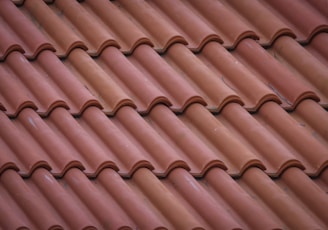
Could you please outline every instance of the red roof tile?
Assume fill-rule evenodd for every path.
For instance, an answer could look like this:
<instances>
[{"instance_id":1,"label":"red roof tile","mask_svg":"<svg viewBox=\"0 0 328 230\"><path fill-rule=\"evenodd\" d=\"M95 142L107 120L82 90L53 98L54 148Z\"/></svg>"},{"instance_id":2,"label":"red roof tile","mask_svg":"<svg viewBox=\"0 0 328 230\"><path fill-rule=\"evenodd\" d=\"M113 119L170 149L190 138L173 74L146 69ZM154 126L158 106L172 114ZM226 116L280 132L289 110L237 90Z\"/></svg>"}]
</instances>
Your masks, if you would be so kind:
<instances>
[{"instance_id":1,"label":"red roof tile","mask_svg":"<svg viewBox=\"0 0 328 230\"><path fill-rule=\"evenodd\" d=\"M71 0L39 1L34 0L16 1L2 0L0 4L0 163L0 229L326 229L328 225L326 208L328 204L328 102L328 50L326 44L328 40L327 1L257 0L246 2L232 0L180 1Z\"/></svg>"},{"instance_id":2,"label":"red roof tile","mask_svg":"<svg viewBox=\"0 0 328 230\"><path fill-rule=\"evenodd\" d=\"M323 229L327 226L327 213L325 209L328 201L326 193L327 189L326 172L314 181L297 168L291 167L282 174L280 179L272 180L261 170L257 168L249 168L241 178L234 180L222 170L218 168L211 169L204 178L197 180L186 171L180 168L173 170L166 179L157 179L149 169L141 169L136 172L131 179L123 179L114 171L110 169L103 169L95 180L90 180L78 169L74 168L69 170L62 179L55 179L46 169L38 168L29 179L23 179L14 170L7 170L2 174L0 187L2 204L1 213L9 218L2 218L2 226L8 228L24 227L49 229L56 226L66 229L83 229L87 227L100 229L107 228L119 229L125 227L129 229L139 228L144 229L171 228L202 229L218 228L227 229L261 229L265 228L274 229L294 228ZM17 213L15 215L8 215L9 211Z\"/></svg>"},{"instance_id":3,"label":"red roof tile","mask_svg":"<svg viewBox=\"0 0 328 230\"><path fill-rule=\"evenodd\" d=\"M0 70L2 74L0 76L2 84L0 86L1 90L0 97L7 115L12 116L16 116L23 108L30 107L35 109L40 115L47 115L53 109L57 107L64 107L70 110L71 114L79 114L86 108L91 105L96 105L100 107L100 105L96 98L92 96L90 92L73 76L58 58L51 52L46 50L41 52L38 56L36 60L30 62L20 53L16 51L10 53L4 62L0 63Z\"/></svg>"},{"instance_id":4,"label":"red roof tile","mask_svg":"<svg viewBox=\"0 0 328 230\"><path fill-rule=\"evenodd\" d=\"M41 50L47 49L54 50L53 46L47 40L40 32L37 27L35 27L31 21L27 19L11 1L6 0L0 2L0 16L1 14L0 22L1 24L0 29L0 33L2 38L0 48L0 60L3 60L11 51L17 50L25 53L28 58L35 58ZM15 15L15 17L12 16Z\"/></svg>"}]
</instances>

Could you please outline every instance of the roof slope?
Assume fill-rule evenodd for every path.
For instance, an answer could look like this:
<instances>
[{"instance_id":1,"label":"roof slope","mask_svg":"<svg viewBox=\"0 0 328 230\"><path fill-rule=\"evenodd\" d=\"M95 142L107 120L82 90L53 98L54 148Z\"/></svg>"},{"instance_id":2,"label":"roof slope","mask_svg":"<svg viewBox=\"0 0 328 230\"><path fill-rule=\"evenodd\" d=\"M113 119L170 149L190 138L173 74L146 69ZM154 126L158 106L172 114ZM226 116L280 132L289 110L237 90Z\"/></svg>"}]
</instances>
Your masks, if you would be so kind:
<instances>
[{"instance_id":1,"label":"roof slope","mask_svg":"<svg viewBox=\"0 0 328 230\"><path fill-rule=\"evenodd\" d=\"M50 1L28 0L1 0L0 6L0 124L0 229L328 229L328 223L328 94L328 1L260 0L247 1L229 0L151 0L114 0L60 0Z\"/></svg>"}]
</instances>

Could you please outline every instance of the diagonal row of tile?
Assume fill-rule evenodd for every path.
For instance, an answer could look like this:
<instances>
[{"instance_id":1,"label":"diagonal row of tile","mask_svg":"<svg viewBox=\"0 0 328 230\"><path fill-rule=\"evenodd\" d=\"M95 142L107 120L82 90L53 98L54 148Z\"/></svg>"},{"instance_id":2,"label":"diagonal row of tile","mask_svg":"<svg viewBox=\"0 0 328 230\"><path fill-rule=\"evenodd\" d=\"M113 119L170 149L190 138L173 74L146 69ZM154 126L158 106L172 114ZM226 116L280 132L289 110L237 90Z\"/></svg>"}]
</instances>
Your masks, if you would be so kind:
<instances>
[{"instance_id":1,"label":"diagonal row of tile","mask_svg":"<svg viewBox=\"0 0 328 230\"><path fill-rule=\"evenodd\" d=\"M35 60L28 60L22 53L15 51L11 52L4 61L0 63L0 109L4 110L7 115L13 117L17 116L23 108L34 108L41 116L46 116L55 108L60 106L66 108L74 115L79 115L89 106L96 106L100 108L108 115L114 115L120 107L127 105L135 108L140 114L146 114L157 104L162 103L167 105L175 112L182 112L193 103L199 103L205 105L210 112L220 112L224 106L231 102L239 103L250 112L257 111L266 101L274 101L280 104L285 110L293 110L303 99L312 99L319 102L323 107L328 107L328 49L325 45L328 41L328 33L320 33L315 36L309 45L302 46L293 39L285 36L278 38L273 47L267 50L251 39L242 40L233 52L229 52L217 42L208 42L200 53L194 54L184 45L178 43L171 46L165 54L160 55L147 45L139 45L129 57L123 54L115 47L106 47L98 58L91 58L85 51L79 48L73 50L66 59L61 60L51 51L46 50L41 52Z\"/></svg>"},{"instance_id":2,"label":"diagonal row of tile","mask_svg":"<svg viewBox=\"0 0 328 230\"><path fill-rule=\"evenodd\" d=\"M102 0L85 0L79 2L75 0L59 0L46 2L38 0L0 1L0 33L2 40L0 47L0 56L3 60L11 51L16 50L23 51L28 58L35 58L43 49L54 50L59 57L67 56L70 51L78 47L85 49L91 55L99 55L105 47L112 46L119 48L123 53L132 53L135 48L141 44L147 44L153 47L157 52L164 52L173 44L177 43L184 44L191 50L200 51L208 41L215 41L221 43L227 48L235 48L239 42L246 38L252 38L264 46L271 45L276 38L283 35L290 36L300 42L309 42L316 33L328 30L328 11L324 0L310 1L278 0L274 1L262 0L255 0L250 3L242 2L238 0L208 0L204 1L192 0L169 0L165 1L157 0L153 1L139 0L135 1L123 0L114 1ZM17 8L13 2L17 2Z\"/></svg>"},{"instance_id":3,"label":"diagonal row of tile","mask_svg":"<svg viewBox=\"0 0 328 230\"><path fill-rule=\"evenodd\" d=\"M317 179L312 180L298 168L291 167L284 171L279 179L273 180L260 169L253 167L245 171L239 179L234 180L220 168L213 168L201 179L197 180L182 168L173 169L166 179L158 179L149 169L143 168L137 170L130 179L123 179L113 170L109 168L102 170L94 180L89 180L79 169L73 168L67 171L61 179L56 179L45 168L39 168L35 170L29 179L24 179L13 170L6 170L0 177L0 215L0 226L6 229L177 229L326 229L328 225L328 214L326 210L328 203L328 172L327 168Z\"/></svg>"},{"instance_id":4,"label":"diagonal row of tile","mask_svg":"<svg viewBox=\"0 0 328 230\"><path fill-rule=\"evenodd\" d=\"M328 125L327 106L328 86L327 9L324 1L301 1L286 0L241 2L236 0L176 1L109 1L105 0L63 1L14 0L0 2L0 120L0 229L218 229L326 229L328 225L326 208L328 204Z\"/></svg>"},{"instance_id":5,"label":"diagonal row of tile","mask_svg":"<svg viewBox=\"0 0 328 230\"><path fill-rule=\"evenodd\" d=\"M287 168L293 166L303 169L308 175L317 176L328 164L328 119L327 112L313 100L308 99L301 102L293 113L289 113L284 110L275 102L266 102L257 113L252 115L237 103L229 103L218 116L211 113L202 105L197 102L189 106L184 113L177 116L166 106L162 104L156 105L147 116L142 116L130 106L125 106L119 109L114 117L107 117L98 107L92 106L88 107L80 117L75 118L64 108L60 107L53 110L47 118L42 118L31 108L24 108L15 119L10 119L1 111L0 118L0 137L1 157L0 173L12 167L23 176L30 176L36 168L43 167L49 169L53 175L62 176L72 167L78 167L91 177L95 177L104 168L111 168L117 171L121 176L129 177L139 168L145 167L152 170L156 176L167 176L174 168L181 167L189 171L193 176L203 176L211 167L218 167L224 169L232 176L240 176L247 168L255 166L261 168L269 175L278 176Z\"/></svg>"}]
</instances>

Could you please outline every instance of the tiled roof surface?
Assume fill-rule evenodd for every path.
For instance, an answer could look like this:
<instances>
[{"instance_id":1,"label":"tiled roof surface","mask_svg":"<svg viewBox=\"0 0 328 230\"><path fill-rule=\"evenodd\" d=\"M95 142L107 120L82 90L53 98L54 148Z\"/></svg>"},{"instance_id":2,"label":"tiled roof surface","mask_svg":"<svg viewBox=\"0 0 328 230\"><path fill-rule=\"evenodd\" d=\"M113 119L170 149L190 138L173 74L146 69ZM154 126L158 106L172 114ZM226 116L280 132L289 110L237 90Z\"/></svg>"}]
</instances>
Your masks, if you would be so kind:
<instances>
[{"instance_id":1,"label":"tiled roof surface","mask_svg":"<svg viewBox=\"0 0 328 230\"><path fill-rule=\"evenodd\" d=\"M0 0L0 229L328 229L328 0L164 0L86 0L82 1L68 0L43 1L39 0Z\"/></svg>"}]
</instances>

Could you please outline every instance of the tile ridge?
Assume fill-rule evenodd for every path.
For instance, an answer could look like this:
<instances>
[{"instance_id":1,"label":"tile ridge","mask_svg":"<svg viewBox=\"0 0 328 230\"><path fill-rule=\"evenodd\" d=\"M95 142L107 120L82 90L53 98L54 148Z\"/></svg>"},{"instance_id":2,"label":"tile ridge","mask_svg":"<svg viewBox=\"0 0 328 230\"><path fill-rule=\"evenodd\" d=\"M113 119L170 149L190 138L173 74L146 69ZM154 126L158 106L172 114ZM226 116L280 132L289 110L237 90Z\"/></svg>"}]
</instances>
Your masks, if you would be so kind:
<instances>
[{"instance_id":1,"label":"tile ridge","mask_svg":"<svg viewBox=\"0 0 328 230\"><path fill-rule=\"evenodd\" d=\"M272 47L276 40L277 41L280 37L285 36L290 37L296 41L297 41L296 38L297 38L296 36L290 28L283 28L279 30L272 36L272 37L269 43L267 44L263 44L259 43L262 47L266 49L270 47Z\"/></svg>"},{"instance_id":2,"label":"tile ridge","mask_svg":"<svg viewBox=\"0 0 328 230\"><path fill-rule=\"evenodd\" d=\"M247 30L240 34L239 35L234 41L232 45L230 46L225 45L225 43L222 44L222 46L228 50L232 50L236 48L241 41L248 38L255 40L257 42L259 42L259 37L258 35L254 33L255 32L251 30Z\"/></svg>"},{"instance_id":3,"label":"tile ridge","mask_svg":"<svg viewBox=\"0 0 328 230\"><path fill-rule=\"evenodd\" d=\"M240 169L238 174L230 174L233 176L240 176L244 174L249 168L258 168L264 172L265 172L266 168L265 166L260 160L256 159L251 159L253 160L249 160L246 164L245 163L241 169Z\"/></svg>"},{"instance_id":4,"label":"tile ridge","mask_svg":"<svg viewBox=\"0 0 328 230\"><path fill-rule=\"evenodd\" d=\"M272 174L268 173L266 174L272 178L276 178L281 177L282 174L288 169L293 167L298 168L303 171L305 170L305 168L301 162L298 160L292 159L283 163L280 168L279 168L275 174Z\"/></svg>"},{"instance_id":5,"label":"tile ridge","mask_svg":"<svg viewBox=\"0 0 328 230\"><path fill-rule=\"evenodd\" d=\"M292 107L291 106L291 110L295 110L295 109L302 101L310 99L316 102L319 102L320 100L320 98L312 91L306 91L304 92L298 96L298 97L295 101ZM287 108L286 110L288 110Z\"/></svg>"},{"instance_id":6,"label":"tile ridge","mask_svg":"<svg viewBox=\"0 0 328 230\"><path fill-rule=\"evenodd\" d=\"M15 51L17 51L23 54L25 53L25 50L20 46L22 45L17 44L13 44L9 46L5 51L0 53L0 62L2 62L6 61L7 58L10 54L11 53Z\"/></svg>"},{"instance_id":7,"label":"tile ridge","mask_svg":"<svg viewBox=\"0 0 328 230\"><path fill-rule=\"evenodd\" d=\"M187 171L190 171L190 168L186 162L182 160L177 160L173 162L171 162L171 163L166 169L166 170L160 173L153 172L153 174L159 178L165 178L174 170L178 168L181 168Z\"/></svg>"},{"instance_id":8,"label":"tile ridge","mask_svg":"<svg viewBox=\"0 0 328 230\"><path fill-rule=\"evenodd\" d=\"M259 111L262 106L263 105L267 102L271 101L276 103L280 105L282 104L281 100L280 99L276 94L272 93L268 94L264 96L259 100L254 108L250 108L250 109L247 108L245 109L251 113L255 113Z\"/></svg>"},{"instance_id":9,"label":"tile ridge","mask_svg":"<svg viewBox=\"0 0 328 230\"><path fill-rule=\"evenodd\" d=\"M144 37L145 38L139 38L132 46L130 50L125 51L121 49L120 49L122 53L126 56L128 56L134 53L134 52L139 46L143 45L147 45L151 47L155 50L154 45L149 39Z\"/></svg>"},{"instance_id":10,"label":"tile ridge","mask_svg":"<svg viewBox=\"0 0 328 230\"><path fill-rule=\"evenodd\" d=\"M202 168L202 170L198 173L190 173L193 177L197 178L201 178L205 177L206 174L214 168L217 168L222 170L227 171L228 168L227 167L224 163L223 161L219 160L213 160L209 162Z\"/></svg>"},{"instance_id":11,"label":"tile ridge","mask_svg":"<svg viewBox=\"0 0 328 230\"><path fill-rule=\"evenodd\" d=\"M88 90L92 95L98 95L97 99L98 99L99 106L106 114L111 116L115 115L120 108L124 106L130 106L134 108L137 108L133 101L118 85L115 81L109 78L107 74L102 67L98 65L90 55L85 51L81 49L74 49L67 58L64 63L68 68ZM88 107L87 106L83 106L84 110Z\"/></svg>"},{"instance_id":12,"label":"tile ridge","mask_svg":"<svg viewBox=\"0 0 328 230\"><path fill-rule=\"evenodd\" d=\"M154 50L159 54L163 54L167 52L169 48L175 44L181 44L186 46L187 48L188 42L183 38L184 37L180 35L176 35L172 37L167 41L165 43L163 46L158 48L154 47Z\"/></svg>"},{"instance_id":13,"label":"tile ridge","mask_svg":"<svg viewBox=\"0 0 328 230\"><path fill-rule=\"evenodd\" d=\"M12 170L16 171L18 174L19 170L19 167L13 162L8 162L6 163L2 165L1 164L0 171L0 176L7 170L11 169Z\"/></svg>"},{"instance_id":14,"label":"tile ridge","mask_svg":"<svg viewBox=\"0 0 328 230\"><path fill-rule=\"evenodd\" d=\"M190 105L195 104L195 103L200 104L204 106L208 105L207 104L201 96L195 96L197 95L190 97L182 106L182 107L178 109L171 107L173 106L168 106L171 110L172 111L175 113L179 114L184 112Z\"/></svg>"},{"instance_id":15,"label":"tile ridge","mask_svg":"<svg viewBox=\"0 0 328 230\"><path fill-rule=\"evenodd\" d=\"M218 34L210 34L205 37L199 42L198 46L193 48L193 47L188 48L187 46L187 48L194 53L198 53L199 52L205 47L207 43L212 42L217 42L224 45L224 41L222 40Z\"/></svg>"},{"instance_id":16,"label":"tile ridge","mask_svg":"<svg viewBox=\"0 0 328 230\"><path fill-rule=\"evenodd\" d=\"M37 111L38 109L38 108L35 104L34 102L30 101L26 101L22 103L16 108L16 109L13 113L9 112L6 108L7 107L4 107L4 111L6 115L10 118L17 118L21 112L25 109L29 108L35 110L33 111Z\"/></svg>"},{"instance_id":17,"label":"tile ridge","mask_svg":"<svg viewBox=\"0 0 328 230\"><path fill-rule=\"evenodd\" d=\"M138 170L142 168L148 169L148 170L152 171L154 170L154 166L147 160L140 160L133 165L128 172L119 172L119 170L117 167L118 174L123 178L131 178L134 173ZM96 175L100 175L99 174L103 169L108 168L110 167L99 167L96 172Z\"/></svg>"},{"instance_id":18,"label":"tile ridge","mask_svg":"<svg viewBox=\"0 0 328 230\"><path fill-rule=\"evenodd\" d=\"M26 172L22 172L18 171L18 173L21 177L25 178L26 177L30 177L33 173L35 171L39 168L44 168L49 171L53 170L52 169L52 168L49 164L49 163L44 160L40 160L36 162L35 162L31 168L27 171Z\"/></svg>"},{"instance_id":19,"label":"tile ridge","mask_svg":"<svg viewBox=\"0 0 328 230\"><path fill-rule=\"evenodd\" d=\"M150 104L145 107L145 109L141 110L140 111L137 107L137 109L141 115L146 115L150 113L150 112L156 105L161 104L166 105L164 106L171 107L172 105L172 104L166 96L158 96L152 100Z\"/></svg>"},{"instance_id":20,"label":"tile ridge","mask_svg":"<svg viewBox=\"0 0 328 230\"><path fill-rule=\"evenodd\" d=\"M21 12L19 10L13 2L9 1L0 1L1 6L0 9L2 15L3 22L1 28L1 32L4 37L3 38L4 45L7 45L7 49L3 52L7 57L10 52L9 51L17 50L19 51L23 50L24 56L30 59L34 59L42 50L50 50L55 51L55 48L48 41L43 35L34 25L31 21L27 19L25 15ZM14 13L15 17L11 17Z\"/></svg>"}]
</instances>

